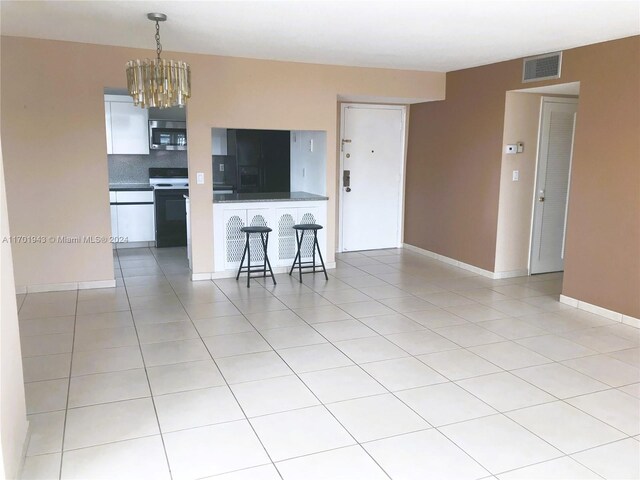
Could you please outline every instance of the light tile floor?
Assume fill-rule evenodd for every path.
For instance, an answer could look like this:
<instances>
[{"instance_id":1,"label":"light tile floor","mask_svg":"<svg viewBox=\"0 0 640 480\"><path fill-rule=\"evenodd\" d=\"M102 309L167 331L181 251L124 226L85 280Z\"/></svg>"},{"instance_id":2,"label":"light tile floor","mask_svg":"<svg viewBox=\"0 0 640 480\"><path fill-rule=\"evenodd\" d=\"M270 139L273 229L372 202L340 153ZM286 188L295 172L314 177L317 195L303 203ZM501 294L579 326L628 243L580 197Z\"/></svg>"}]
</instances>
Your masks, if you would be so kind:
<instances>
[{"instance_id":1,"label":"light tile floor","mask_svg":"<svg viewBox=\"0 0 640 480\"><path fill-rule=\"evenodd\" d=\"M303 284L286 275L277 275L278 285L255 280L249 290L242 281L189 282L184 249L130 249L114 252L117 288L18 295L28 410L32 433L22 479L114 479L323 479L640 478L640 331L558 303L561 273L494 281L401 249L341 254L328 282L322 276L305 275Z\"/></svg>"}]
</instances>

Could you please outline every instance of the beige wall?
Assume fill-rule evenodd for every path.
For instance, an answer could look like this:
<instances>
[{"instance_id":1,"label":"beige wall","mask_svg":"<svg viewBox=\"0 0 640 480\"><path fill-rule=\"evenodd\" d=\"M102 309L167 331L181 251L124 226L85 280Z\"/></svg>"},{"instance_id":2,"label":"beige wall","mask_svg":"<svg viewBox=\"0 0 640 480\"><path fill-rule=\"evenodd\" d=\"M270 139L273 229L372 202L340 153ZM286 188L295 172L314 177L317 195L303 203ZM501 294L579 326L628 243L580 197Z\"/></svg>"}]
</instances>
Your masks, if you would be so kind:
<instances>
[{"instance_id":1,"label":"beige wall","mask_svg":"<svg viewBox=\"0 0 640 480\"><path fill-rule=\"evenodd\" d=\"M517 154L505 154L503 148L500 178L500 188L496 239L495 272L527 272L531 227L533 193L535 186L537 155L537 148L540 108L542 95L538 94L507 92L505 104L504 129L502 146L523 142L524 152ZM512 181L513 170L519 170L519 182Z\"/></svg>"},{"instance_id":2,"label":"beige wall","mask_svg":"<svg viewBox=\"0 0 640 480\"><path fill-rule=\"evenodd\" d=\"M640 163L640 88L640 36L563 51L562 79L522 85L522 59L447 73L447 100L412 106L409 138L405 226L405 242L491 271L495 268L502 140L504 130L505 92L521 88L580 81L580 109L575 133L567 230L563 293L568 296L634 317L640 317Z\"/></svg>"},{"instance_id":3,"label":"beige wall","mask_svg":"<svg viewBox=\"0 0 640 480\"><path fill-rule=\"evenodd\" d=\"M1 37L2 135L4 139L9 212L14 234L37 235L110 235L103 94L103 87L125 87L124 65L128 59L149 56L152 51L10 37ZM444 98L445 75L438 73L314 65L189 54L180 54L192 67L192 96L188 110L190 184L194 274L213 272L213 212L211 198L211 127L323 130L327 132L328 256L327 261L333 261L335 246L336 198L336 108L339 95L367 98L421 99L426 101ZM110 245L48 245L17 245L14 252L17 285L27 285L103 280L114 278ZM205 172L205 185L196 185L195 172ZM175 59L178 55L167 52L164 57Z\"/></svg>"},{"instance_id":4,"label":"beige wall","mask_svg":"<svg viewBox=\"0 0 640 480\"><path fill-rule=\"evenodd\" d=\"M12 252L11 244L1 240L10 236L6 199L4 165L0 149L0 311L0 440L1 444L0 455L0 477L8 479L17 478L21 463L27 428L26 410L16 299L13 273Z\"/></svg>"}]
</instances>

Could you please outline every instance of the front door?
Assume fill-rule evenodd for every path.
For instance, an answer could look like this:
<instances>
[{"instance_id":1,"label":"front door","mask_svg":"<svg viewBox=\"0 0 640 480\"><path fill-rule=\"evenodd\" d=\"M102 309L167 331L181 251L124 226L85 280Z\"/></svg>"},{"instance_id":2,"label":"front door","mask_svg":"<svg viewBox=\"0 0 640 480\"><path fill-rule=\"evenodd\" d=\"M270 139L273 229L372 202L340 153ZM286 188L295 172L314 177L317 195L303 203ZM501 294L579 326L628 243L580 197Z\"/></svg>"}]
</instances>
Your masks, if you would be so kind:
<instances>
[{"instance_id":1,"label":"front door","mask_svg":"<svg viewBox=\"0 0 640 480\"><path fill-rule=\"evenodd\" d=\"M534 208L530 270L532 274L562 271L564 267L564 246L572 153L577 107L577 99L553 98L544 98L542 104L541 126Z\"/></svg>"},{"instance_id":2,"label":"front door","mask_svg":"<svg viewBox=\"0 0 640 480\"><path fill-rule=\"evenodd\" d=\"M402 185L404 164L405 108L401 106L369 105L360 105L344 104L342 108L341 143L342 169L340 181L342 189L341 200L342 209L341 230L342 251L349 251L399 247L401 242Z\"/></svg>"}]
</instances>

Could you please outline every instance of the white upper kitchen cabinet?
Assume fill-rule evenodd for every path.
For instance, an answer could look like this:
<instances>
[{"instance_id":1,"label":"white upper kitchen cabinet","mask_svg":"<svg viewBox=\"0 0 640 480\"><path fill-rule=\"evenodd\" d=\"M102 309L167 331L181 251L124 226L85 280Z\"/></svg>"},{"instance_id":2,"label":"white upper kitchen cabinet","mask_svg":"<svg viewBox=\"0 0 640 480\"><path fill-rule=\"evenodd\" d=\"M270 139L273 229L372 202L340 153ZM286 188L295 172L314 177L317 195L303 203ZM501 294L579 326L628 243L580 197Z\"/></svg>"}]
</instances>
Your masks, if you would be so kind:
<instances>
[{"instance_id":1,"label":"white upper kitchen cabinet","mask_svg":"<svg viewBox=\"0 0 640 480\"><path fill-rule=\"evenodd\" d=\"M123 95L105 95L105 112L107 147L107 154L149 154L149 149L148 110L135 106L131 97Z\"/></svg>"}]
</instances>

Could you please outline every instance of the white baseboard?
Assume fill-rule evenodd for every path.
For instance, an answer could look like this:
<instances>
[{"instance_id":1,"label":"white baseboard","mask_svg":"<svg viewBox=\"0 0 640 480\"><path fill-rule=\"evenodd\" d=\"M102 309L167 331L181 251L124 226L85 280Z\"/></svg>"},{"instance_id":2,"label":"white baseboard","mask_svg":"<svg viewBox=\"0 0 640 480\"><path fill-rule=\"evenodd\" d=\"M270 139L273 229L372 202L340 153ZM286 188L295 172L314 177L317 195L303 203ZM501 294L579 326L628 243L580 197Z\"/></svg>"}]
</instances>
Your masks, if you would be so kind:
<instances>
[{"instance_id":1,"label":"white baseboard","mask_svg":"<svg viewBox=\"0 0 640 480\"><path fill-rule=\"evenodd\" d=\"M121 249L136 248L155 247L155 241L150 242L144 241L142 242L123 242L113 243L113 249Z\"/></svg>"},{"instance_id":2,"label":"white baseboard","mask_svg":"<svg viewBox=\"0 0 640 480\"><path fill-rule=\"evenodd\" d=\"M404 243L403 248L417 253L443 262L469 271L491 279L499 279L510 278L529 275L527 270L521 270L501 272L492 272L457 260L449 257L408 244Z\"/></svg>"},{"instance_id":3,"label":"white baseboard","mask_svg":"<svg viewBox=\"0 0 640 480\"><path fill-rule=\"evenodd\" d=\"M41 284L22 286L16 286L16 294L52 292L59 291L82 290L88 289L111 288L116 286L116 279L111 279L109 280L105 280L81 282L58 283L54 284Z\"/></svg>"},{"instance_id":4,"label":"white baseboard","mask_svg":"<svg viewBox=\"0 0 640 480\"><path fill-rule=\"evenodd\" d=\"M192 281L211 280L223 279L228 278L234 278L237 274L237 268L232 270L227 270L215 272L208 273L204 273L192 274ZM272 267L273 273L276 274L288 273L291 267L283 266L278 267ZM334 261L329 263L325 263L325 267L327 270L336 269L336 264ZM247 275L243 271L243 275Z\"/></svg>"},{"instance_id":5,"label":"white baseboard","mask_svg":"<svg viewBox=\"0 0 640 480\"><path fill-rule=\"evenodd\" d=\"M599 315L604 317L636 328L640 328L640 319L633 317L608 309L595 305L570 297L564 295L560 295L560 302L567 305L592 313Z\"/></svg>"}]
</instances>

